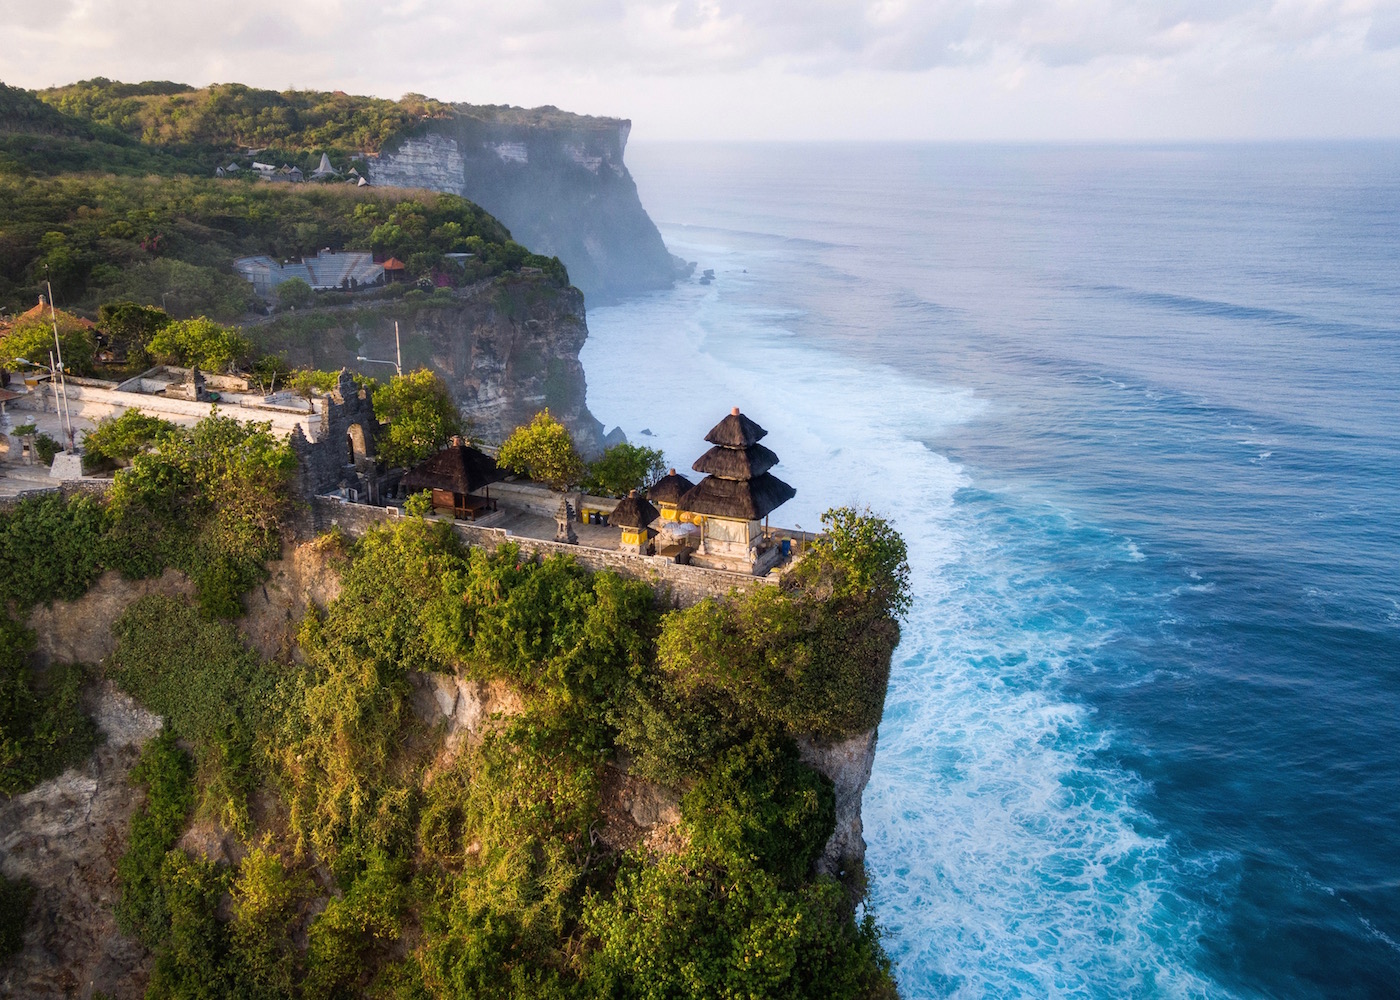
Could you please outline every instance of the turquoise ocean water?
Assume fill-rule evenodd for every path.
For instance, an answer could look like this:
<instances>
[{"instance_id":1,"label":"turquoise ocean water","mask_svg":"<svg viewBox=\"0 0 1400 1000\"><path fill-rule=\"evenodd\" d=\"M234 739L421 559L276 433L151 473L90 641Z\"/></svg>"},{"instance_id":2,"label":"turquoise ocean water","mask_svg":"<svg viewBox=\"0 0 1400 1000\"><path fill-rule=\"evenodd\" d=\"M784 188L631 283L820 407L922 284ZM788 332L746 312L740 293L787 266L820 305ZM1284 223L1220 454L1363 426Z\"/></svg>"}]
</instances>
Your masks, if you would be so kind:
<instances>
[{"instance_id":1,"label":"turquoise ocean water","mask_svg":"<svg viewBox=\"0 0 1400 1000\"><path fill-rule=\"evenodd\" d=\"M716 271L716 280L592 310L584 361L593 413L685 468L704 450L703 433L734 404L761 422L797 495L774 519L811 528L832 503L865 503L894 519L909 541L918 597L896 658L865 814L871 896L906 997L1384 997L1400 993L1400 144L1258 145L1151 148L672 144L628 150L643 200L673 251Z\"/></svg>"}]
</instances>

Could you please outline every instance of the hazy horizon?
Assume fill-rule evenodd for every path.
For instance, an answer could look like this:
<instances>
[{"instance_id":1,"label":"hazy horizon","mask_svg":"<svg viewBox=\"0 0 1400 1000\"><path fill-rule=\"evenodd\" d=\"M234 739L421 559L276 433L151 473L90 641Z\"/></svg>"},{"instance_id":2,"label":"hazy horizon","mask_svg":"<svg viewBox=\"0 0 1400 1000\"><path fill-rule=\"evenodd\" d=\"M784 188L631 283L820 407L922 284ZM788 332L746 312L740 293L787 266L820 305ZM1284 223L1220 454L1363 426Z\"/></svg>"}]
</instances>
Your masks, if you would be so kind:
<instances>
[{"instance_id":1,"label":"hazy horizon","mask_svg":"<svg viewBox=\"0 0 1400 1000\"><path fill-rule=\"evenodd\" d=\"M394 98L413 91L449 101L537 106L632 119L634 138L650 140L745 140L1186 142L1400 137L1400 0L886 0L797 3L786 0L608 0L584 6L526 0L512 5L310 0L293 7L261 0L216 10L186 1L97 5L81 0L58 0L40 10L16 0L0 0L8 46L0 56L0 81L35 89L101 76L127 81L236 82L273 89L337 90Z\"/></svg>"}]
</instances>

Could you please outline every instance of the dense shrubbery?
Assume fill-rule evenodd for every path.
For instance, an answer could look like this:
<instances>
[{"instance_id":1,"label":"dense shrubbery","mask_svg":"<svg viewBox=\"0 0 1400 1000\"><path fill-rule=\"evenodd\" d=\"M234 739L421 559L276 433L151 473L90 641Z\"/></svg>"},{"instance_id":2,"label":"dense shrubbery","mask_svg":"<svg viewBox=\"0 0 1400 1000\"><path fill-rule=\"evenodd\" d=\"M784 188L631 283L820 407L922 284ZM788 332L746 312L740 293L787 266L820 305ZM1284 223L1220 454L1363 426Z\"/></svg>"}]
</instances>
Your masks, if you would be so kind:
<instances>
[{"instance_id":1,"label":"dense shrubbery","mask_svg":"<svg viewBox=\"0 0 1400 1000\"><path fill-rule=\"evenodd\" d=\"M321 248L370 249L417 263L413 276L441 272L456 284L535 266L561 281L567 279L556 260L536 256L510 240L506 229L476 205L454 195L335 186L242 184L190 177L63 176L25 180L0 174L0 236L6 249L0 262L0 303L27 308L44 274L49 273L60 302L91 310L104 301L129 300L149 306L165 302L176 315L231 319L244 313L252 296L247 282L229 270L230 261L241 255L261 253L284 259L317 253ZM464 266L445 261L443 253L473 253Z\"/></svg>"},{"instance_id":2,"label":"dense shrubbery","mask_svg":"<svg viewBox=\"0 0 1400 1000\"><path fill-rule=\"evenodd\" d=\"M84 594L103 569L117 569L130 578L155 577L167 567L182 569L197 581L201 606L210 614L226 617L241 615L240 595L262 578L264 563L279 554L281 526L290 509L289 483L296 463L289 446L272 435L269 426L212 415L189 430L168 427L151 430L158 451L142 451L145 423L135 418L115 422L97 438L113 448L112 459L131 451L130 468L119 471L106 505L83 495L66 501L55 494L26 500L0 515L0 541L14 557L0 563L0 602L12 602L20 609L56 599L74 599Z\"/></svg>"},{"instance_id":3,"label":"dense shrubbery","mask_svg":"<svg viewBox=\"0 0 1400 1000\"><path fill-rule=\"evenodd\" d=\"M665 458L662 451L622 442L605 449L603 454L588 464L582 484L586 492L595 495L625 497L632 489L643 490L653 485L666 474Z\"/></svg>"},{"instance_id":4,"label":"dense shrubbery","mask_svg":"<svg viewBox=\"0 0 1400 1000\"><path fill-rule=\"evenodd\" d=\"M105 126L150 144L203 147L221 150L248 147L276 147L271 159L301 151L303 158L314 150L375 151L388 139L425 116L447 114L452 106L417 95L407 95L397 101L335 93L291 90L279 93L238 84L217 84L202 89L161 81L130 84L98 78L40 92L41 99L72 118ZM35 124L62 127L45 119Z\"/></svg>"},{"instance_id":5,"label":"dense shrubbery","mask_svg":"<svg viewBox=\"0 0 1400 1000\"><path fill-rule=\"evenodd\" d=\"M236 629L226 624L208 621L184 601L152 594L135 602L114 625L115 651L106 662L107 675L143 704L166 719L168 728L192 748L198 767L202 812L243 836L248 836L248 798L266 769L259 759L259 734L267 734L273 717L277 671L244 646Z\"/></svg>"},{"instance_id":6,"label":"dense shrubbery","mask_svg":"<svg viewBox=\"0 0 1400 1000\"><path fill-rule=\"evenodd\" d=\"M564 489L579 482L584 474L584 464L567 429L545 409L535 415L531 422L515 429L501 445L497 459L499 466L527 475L556 489Z\"/></svg>"},{"instance_id":7,"label":"dense shrubbery","mask_svg":"<svg viewBox=\"0 0 1400 1000\"><path fill-rule=\"evenodd\" d=\"M97 729L81 710L80 695L85 678L84 668L78 665L57 665L37 676L25 663L33 644L33 634L0 611L0 795L15 795L77 763L90 752L97 742Z\"/></svg>"},{"instance_id":8,"label":"dense shrubbery","mask_svg":"<svg viewBox=\"0 0 1400 1000\"><path fill-rule=\"evenodd\" d=\"M0 873L0 963L22 949L23 933L27 922L28 912L34 893L34 887L24 880L10 880Z\"/></svg>"},{"instance_id":9,"label":"dense shrubbery","mask_svg":"<svg viewBox=\"0 0 1400 1000\"><path fill-rule=\"evenodd\" d=\"M90 473L114 469L119 466L129 465L136 456L158 447L163 441L179 432L175 424L160 418L147 415L134 408L123 412L120 416L104 418L82 437L84 470Z\"/></svg>"},{"instance_id":10,"label":"dense shrubbery","mask_svg":"<svg viewBox=\"0 0 1400 1000\"><path fill-rule=\"evenodd\" d=\"M152 947L164 939L169 929L170 915L162 871L167 853L172 850L184 830L194 806L193 762L178 745L174 733L167 730L148 743L130 777L131 783L145 788L145 801L132 818L126 851L116 867L121 891L116 910L119 927Z\"/></svg>"},{"instance_id":11,"label":"dense shrubbery","mask_svg":"<svg viewBox=\"0 0 1400 1000\"><path fill-rule=\"evenodd\" d=\"M413 467L436 452L448 439L462 432L460 413L442 379L429 369L424 368L394 377L372 394L375 418L388 426L376 438L377 457L389 466Z\"/></svg>"},{"instance_id":12,"label":"dense shrubbery","mask_svg":"<svg viewBox=\"0 0 1400 1000\"><path fill-rule=\"evenodd\" d=\"M269 665L243 647L236 631L169 597L138 600L120 622L109 675L168 721L133 777L148 790L120 866L122 926L155 946L151 997L327 997L863 997L893 995L874 923L854 921L851 900L839 883L810 873L835 823L832 785L799 759L793 736L870 724L870 692L882 691L895 626L861 642L840 630L879 624L857 612L865 592L880 611L900 604L905 569L898 539L879 519L834 511L839 537L816 549L797 589L766 589L664 614L647 584L583 570L568 558L531 561L510 545L493 552L464 547L449 526L412 517L371 531L350 548L337 598L303 623L300 665ZM636 754L637 768L683 788L680 855L656 857L641 848L619 854L599 841L606 783L619 745ZM519 709L444 759L437 736L413 713L410 667L508 686ZM196 809L256 846L233 868L189 857L174 844ZM797 630L821 613L837 616L842 655L867 657L849 676L805 650ZM286 809L256 822L247 805L259 786L279 794ZM820 684L861 684L854 711L839 707L852 692Z\"/></svg>"}]
</instances>

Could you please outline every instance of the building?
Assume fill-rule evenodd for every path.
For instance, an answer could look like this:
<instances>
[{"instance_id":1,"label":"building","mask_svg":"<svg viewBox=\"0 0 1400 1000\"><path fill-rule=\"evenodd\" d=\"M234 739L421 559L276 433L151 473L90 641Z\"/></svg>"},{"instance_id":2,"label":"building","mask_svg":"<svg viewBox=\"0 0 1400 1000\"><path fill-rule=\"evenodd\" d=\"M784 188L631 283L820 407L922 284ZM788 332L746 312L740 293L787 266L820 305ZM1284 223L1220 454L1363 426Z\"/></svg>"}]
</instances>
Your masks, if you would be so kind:
<instances>
[{"instance_id":1,"label":"building","mask_svg":"<svg viewBox=\"0 0 1400 1000\"><path fill-rule=\"evenodd\" d=\"M679 518L679 505L681 497L696 485L692 481L677 472L675 468L670 468L667 474L646 490L646 498L656 505L661 519L667 522L676 522Z\"/></svg>"},{"instance_id":2,"label":"building","mask_svg":"<svg viewBox=\"0 0 1400 1000\"><path fill-rule=\"evenodd\" d=\"M340 172L334 169L330 163L327 154L323 152L319 165L311 174L312 178L316 180L330 180L340 177Z\"/></svg>"},{"instance_id":3,"label":"building","mask_svg":"<svg viewBox=\"0 0 1400 1000\"><path fill-rule=\"evenodd\" d=\"M698 565L745 571L761 575L782 559L778 545L766 535L764 522L770 512L796 495L795 489L769 472L779 461L775 453L758 443L768 432L735 408L705 436L713 446L693 464L692 469L707 475L681 497L678 507L682 519L692 521L701 527L700 548L691 561Z\"/></svg>"},{"instance_id":4,"label":"building","mask_svg":"<svg viewBox=\"0 0 1400 1000\"><path fill-rule=\"evenodd\" d=\"M430 489L434 508L452 512L455 517L475 520L481 513L496 509L496 503L488 496L474 496L475 492L505 478L493 458L470 446L460 437L454 437L450 443L407 473L400 482L400 489L410 494Z\"/></svg>"},{"instance_id":5,"label":"building","mask_svg":"<svg viewBox=\"0 0 1400 1000\"><path fill-rule=\"evenodd\" d=\"M645 555L651 541L658 533L649 526L661 516L656 508L634 489L625 498L621 499L609 516L609 526L621 528L620 550Z\"/></svg>"},{"instance_id":6,"label":"building","mask_svg":"<svg viewBox=\"0 0 1400 1000\"><path fill-rule=\"evenodd\" d=\"M383 283L386 266L374 263L372 253L361 251L336 252L324 250L299 262L282 263L266 255L239 258L232 263L235 271L252 284L254 292L262 298L272 298L278 285L293 278L299 278L316 290L348 290Z\"/></svg>"}]
</instances>

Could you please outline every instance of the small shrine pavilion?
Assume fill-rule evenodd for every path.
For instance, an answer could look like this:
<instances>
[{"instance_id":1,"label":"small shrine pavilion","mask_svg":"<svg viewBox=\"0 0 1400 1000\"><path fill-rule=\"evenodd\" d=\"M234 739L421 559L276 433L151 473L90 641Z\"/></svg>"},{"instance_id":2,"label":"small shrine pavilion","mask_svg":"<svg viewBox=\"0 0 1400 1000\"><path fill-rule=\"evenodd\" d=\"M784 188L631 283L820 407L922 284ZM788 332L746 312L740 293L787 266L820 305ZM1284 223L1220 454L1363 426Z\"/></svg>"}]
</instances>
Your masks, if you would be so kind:
<instances>
[{"instance_id":1,"label":"small shrine pavilion","mask_svg":"<svg viewBox=\"0 0 1400 1000\"><path fill-rule=\"evenodd\" d=\"M628 496L620 500L609 517L609 525L621 528L620 550L645 555L650 542L658 533L649 526L660 517L657 509L635 489L630 491Z\"/></svg>"},{"instance_id":2,"label":"small shrine pavilion","mask_svg":"<svg viewBox=\"0 0 1400 1000\"><path fill-rule=\"evenodd\" d=\"M735 408L705 436L713 446L691 466L706 477L682 496L678 504L682 518L701 525L701 542L695 563L762 574L778 562L777 549L766 540L763 522L770 512L796 495L795 489L771 474L770 469L778 463L778 456L759 442L768 432Z\"/></svg>"},{"instance_id":3,"label":"small shrine pavilion","mask_svg":"<svg viewBox=\"0 0 1400 1000\"><path fill-rule=\"evenodd\" d=\"M670 468L667 474L646 490L645 497L656 506L663 521L672 522L679 520L679 506L681 498L696 485L685 476L677 473L676 468Z\"/></svg>"},{"instance_id":4,"label":"small shrine pavilion","mask_svg":"<svg viewBox=\"0 0 1400 1000\"><path fill-rule=\"evenodd\" d=\"M409 493L431 490L433 508L452 511L454 517L475 519L484 512L496 509L495 501L488 496L474 496L475 492L505 478L492 457L466 444L461 437L454 437L450 443L410 471L401 480L401 488Z\"/></svg>"}]
</instances>

